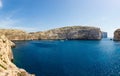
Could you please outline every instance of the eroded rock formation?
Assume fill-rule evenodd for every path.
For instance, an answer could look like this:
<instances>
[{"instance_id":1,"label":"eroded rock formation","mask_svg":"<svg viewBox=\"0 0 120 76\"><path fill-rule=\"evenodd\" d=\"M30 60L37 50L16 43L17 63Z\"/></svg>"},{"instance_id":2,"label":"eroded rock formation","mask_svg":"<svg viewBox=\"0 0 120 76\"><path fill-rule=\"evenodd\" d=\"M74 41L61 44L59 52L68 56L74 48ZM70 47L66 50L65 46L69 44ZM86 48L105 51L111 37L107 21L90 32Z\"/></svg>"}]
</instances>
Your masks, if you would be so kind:
<instances>
[{"instance_id":1,"label":"eroded rock formation","mask_svg":"<svg viewBox=\"0 0 120 76\"><path fill-rule=\"evenodd\" d=\"M33 76L35 75L28 74L24 69L20 69L15 66L17 65L15 65L10 61L13 59L13 55L11 50L11 46L15 46L15 44L9 40L3 35L0 35L0 76Z\"/></svg>"}]
</instances>

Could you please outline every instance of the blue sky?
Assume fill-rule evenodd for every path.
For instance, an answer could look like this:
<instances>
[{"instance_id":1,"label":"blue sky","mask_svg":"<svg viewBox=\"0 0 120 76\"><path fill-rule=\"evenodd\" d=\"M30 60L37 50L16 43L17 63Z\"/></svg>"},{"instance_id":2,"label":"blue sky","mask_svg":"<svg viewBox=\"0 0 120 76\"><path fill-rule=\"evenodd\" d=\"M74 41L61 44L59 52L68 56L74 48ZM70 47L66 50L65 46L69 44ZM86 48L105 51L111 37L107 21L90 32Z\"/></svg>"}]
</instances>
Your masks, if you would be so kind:
<instances>
[{"instance_id":1,"label":"blue sky","mask_svg":"<svg viewBox=\"0 0 120 76\"><path fill-rule=\"evenodd\" d=\"M109 37L112 37L115 29L120 28L120 1L118 0L0 0L0 28L5 28L22 29L28 31L40 31L49 29L54 28L66 26L80 25L87 26L92 26L99 27L102 29L100 30L106 31L109 33Z\"/></svg>"}]
</instances>

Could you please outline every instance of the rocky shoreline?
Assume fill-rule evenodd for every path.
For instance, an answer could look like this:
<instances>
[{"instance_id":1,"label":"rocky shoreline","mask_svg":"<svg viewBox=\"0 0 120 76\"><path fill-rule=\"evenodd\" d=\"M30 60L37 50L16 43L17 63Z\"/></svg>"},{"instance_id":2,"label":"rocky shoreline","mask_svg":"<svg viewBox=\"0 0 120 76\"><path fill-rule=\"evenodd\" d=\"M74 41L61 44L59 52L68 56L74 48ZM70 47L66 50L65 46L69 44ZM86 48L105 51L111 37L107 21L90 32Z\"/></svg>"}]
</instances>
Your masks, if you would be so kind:
<instances>
[{"instance_id":1,"label":"rocky shoreline","mask_svg":"<svg viewBox=\"0 0 120 76\"><path fill-rule=\"evenodd\" d=\"M13 57L13 56L12 52L11 47L15 46L15 44L9 40L3 35L0 35L0 76L36 76L31 74L30 74L23 69L18 68L15 64L12 63Z\"/></svg>"}]
</instances>

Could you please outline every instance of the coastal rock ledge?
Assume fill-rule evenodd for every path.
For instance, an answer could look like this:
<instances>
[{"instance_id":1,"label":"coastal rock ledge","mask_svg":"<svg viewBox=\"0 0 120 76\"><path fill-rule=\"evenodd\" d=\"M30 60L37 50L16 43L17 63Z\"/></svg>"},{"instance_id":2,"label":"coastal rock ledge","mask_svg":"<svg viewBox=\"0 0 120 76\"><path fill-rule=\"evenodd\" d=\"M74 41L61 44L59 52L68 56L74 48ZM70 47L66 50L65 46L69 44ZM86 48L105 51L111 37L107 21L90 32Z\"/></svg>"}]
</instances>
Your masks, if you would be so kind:
<instances>
[{"instance_id":1,"label":"coastal rock ledge","mask_svg":"<svg viewBox=\"0 0 120 76\"><path fill-rule=\"evenodd\" d=\"M28 73L23 69L19 69L16 65L11 62L12 59L13 61L13 56L11 48L13 46L15 46L15 44L9 40L3 35L0 35L0 76L36 76Z\"/></svg>"},{"instance_id":2,"label":"coastal rock ledge","mask_svg":"<svg viewBox=\"0 0 120 76\"><path fill-rule=\"evenodd\" d=\"M118 30L115 30L114 35L114 40L116 41L120 41L120 29L116 29Z\"/></svg>"}]
</instances>

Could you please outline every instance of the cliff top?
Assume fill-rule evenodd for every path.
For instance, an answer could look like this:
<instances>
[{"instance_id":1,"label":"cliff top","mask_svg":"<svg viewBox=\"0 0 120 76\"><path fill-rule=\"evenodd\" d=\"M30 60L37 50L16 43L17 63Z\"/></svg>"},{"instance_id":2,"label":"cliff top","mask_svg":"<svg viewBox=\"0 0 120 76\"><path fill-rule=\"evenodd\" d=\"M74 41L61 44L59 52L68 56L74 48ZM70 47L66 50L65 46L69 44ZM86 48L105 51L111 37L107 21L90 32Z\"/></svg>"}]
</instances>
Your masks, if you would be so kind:
<instances>
[{"instance_id":1,"label":"cliff top","mask_svg":"<svg viewBox=\"0 0 120 76\"><path fill-rule=\"evenodd\" d=\"M116 29L115 32L120 31L120 27L119 29Z\"/></svg>"},{"instance_id":2,"label":"cliff top","mask_svg":"<svg viewBox=\"0 0 120 76\"><path fill-rule=\"evenodd\" d=\"M64 30L73 29L84 29L88 30L93 29L101 29L97 27L87 26L65 26L67 27L63 27L52 29L46 31L60 30Z\"/></svg>"},{"instance_id":3,"label":"cliff top","mask_svg":"<svg viewBox=\"0 0 120 76\"><path fill-rule=\"evenodd\" d=\"M89 29L87 30L92 29L100 29L100 28L89 26L67 26L63 27L51 29L45 30L48 31L57 30L61 30L74 29ZM28 32L22 30L16 29L0 29L0 34L11 34L15 33L24 34ZM32 34L42 32L46 32L44 31L39 31L37 32L31 32L28 34Z\"/></svg>"}]
</instances>

